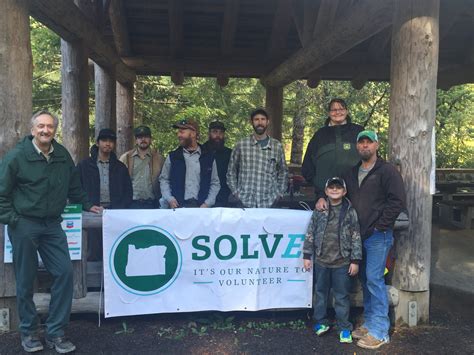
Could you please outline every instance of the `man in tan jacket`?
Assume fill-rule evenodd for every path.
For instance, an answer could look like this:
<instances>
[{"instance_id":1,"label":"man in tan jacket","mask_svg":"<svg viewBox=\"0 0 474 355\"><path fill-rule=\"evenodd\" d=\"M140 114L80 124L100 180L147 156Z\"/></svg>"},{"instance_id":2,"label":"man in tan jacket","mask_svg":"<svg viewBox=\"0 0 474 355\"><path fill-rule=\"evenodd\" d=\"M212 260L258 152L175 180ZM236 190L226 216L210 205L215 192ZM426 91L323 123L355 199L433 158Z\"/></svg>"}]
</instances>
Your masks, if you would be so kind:
<instances>
[{"instance_id":1,"label":"man in tan jacket","mask_svg":"<svg viewBox=\"0 0 474 355\"><path fill-rule=\"evenodd\" d=\"M150 128L146 126L139 126L134 131L136 142L135 148L125 153L120 157L120 161L124 163L127 167L132 181L133 189L133 201L130 208L137 209L149 209L158 208L158 201L160 197L160 191L158 178L162 168L164 160L161 154L157 151L151 148L152 137Z\"/></svg>"}]
</instances>

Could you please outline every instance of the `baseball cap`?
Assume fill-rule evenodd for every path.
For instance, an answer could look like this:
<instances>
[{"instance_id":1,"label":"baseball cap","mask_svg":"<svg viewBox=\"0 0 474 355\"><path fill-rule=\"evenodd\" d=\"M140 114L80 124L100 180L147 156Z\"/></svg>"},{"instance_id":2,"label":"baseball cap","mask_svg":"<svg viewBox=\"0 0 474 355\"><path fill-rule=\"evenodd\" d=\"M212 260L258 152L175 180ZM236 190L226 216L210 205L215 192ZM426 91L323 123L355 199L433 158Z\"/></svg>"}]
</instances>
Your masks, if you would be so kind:
<instances>
[{"instance_id":1,"label":"baseball cap","mask_svg":"<svg viewBox=\"0 0 474 355\"><path fill-rule=\"evenodd\" d=\"M100 130L98 135L97 137L97 141L103 139L111 139L116 140L117 138L117 137L115 133L112 129L106 128Z\"/></svg>"},{"instance_id":2,"label":"baseball cap","mask_svg":"<svg viewBox=\"0 0 474 355\"><path fill-rule=\"evenodd\" d=\"M371 140L373 142L378 142L378 137L376 132L374 131L368 130L364 130L359 133L357 137L357 143L360 139L365 138L367 138Z\"/></svg>"},{"instance_id":3,"label":"baseball cap","mask_svg":"<svg viewBox=\"0 0 474 355\"><path fill-rule=\"evenodd\" d=\"M150 136L151 138L151 131L149 127L147 126L141 125L143 126L139 126L134 129L134 133L135 137L146 136Z\"/></svg>"},{"instance_id":4,"label":"baseball cap","mask_svg":"<svg viewBox=\"0 0 474 355\"><path fill-rule=\"evenodd\" d=\"M328 179L325 185L325 188L327 188L332 185L338 185L346 189L346 185L345 180L339 177L332 177Z\"/></svg>"},{"instance_id":5,"label":"baseball cap","mask_svg":"<svg viewBox=\"0 0 474 355\"><path fill-rule=\"evenodd\" d=\"M209 124L209 130L214 129L218 129L223 131L227 130L226 129L223 122L218 121L214 121Z\"/></svg>"},{"instance_id":6,"label":"baseball cap","mask_svg":"<svg viewBox=\"0 0 474 355\"><path fill-rule=\"evenodd\" d=\"M191 119L183 119L174 124L173 125L172 127L176 129L180 129L178 128L185 129L189 129L195 131L198 135L199 133L199 126L197 122Z\"/></svg>"}]
</instances>

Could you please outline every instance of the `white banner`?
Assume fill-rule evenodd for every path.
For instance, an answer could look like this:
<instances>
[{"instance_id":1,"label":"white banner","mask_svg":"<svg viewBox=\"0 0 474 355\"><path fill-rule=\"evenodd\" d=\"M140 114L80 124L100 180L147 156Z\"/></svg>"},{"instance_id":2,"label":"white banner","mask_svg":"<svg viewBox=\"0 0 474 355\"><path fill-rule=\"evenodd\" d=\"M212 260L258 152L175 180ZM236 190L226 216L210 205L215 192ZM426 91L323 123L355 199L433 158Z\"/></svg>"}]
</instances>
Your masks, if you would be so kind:
<instances>
[{"instance_id":1,"label":"white banner","mask_svg":"<svg viewBox=\"0 0 474 355\"><path fill-rule=\"evenodd\" d=\"M69 252L71 260L81 260L82 252L82 205L78 204L73 205L67 205L64 210L64 212L61 216L63 219L61 225L66 235L68 243ZM13 261L12 245L8 236L8 229L6 225L4 227L4 263L12 263ZM41 260L40 256L38 260Z\"/></svg>"},{"instance_id":2,"label":"white banner","mask_svg":"<svg viewBox=\"0 0 474 355\"><path fill-rule=\"evenodd\" d=\"M105 317L158 313L213 310L226 311L236 310L249 311L278 308L311 308L312 298L312 272L304 271L301 252L307 227L311 216L311 211L268 209L190 208L173 210L105 210L103 217L104 279L105 285Z\"/></svg>"}]
</instances>

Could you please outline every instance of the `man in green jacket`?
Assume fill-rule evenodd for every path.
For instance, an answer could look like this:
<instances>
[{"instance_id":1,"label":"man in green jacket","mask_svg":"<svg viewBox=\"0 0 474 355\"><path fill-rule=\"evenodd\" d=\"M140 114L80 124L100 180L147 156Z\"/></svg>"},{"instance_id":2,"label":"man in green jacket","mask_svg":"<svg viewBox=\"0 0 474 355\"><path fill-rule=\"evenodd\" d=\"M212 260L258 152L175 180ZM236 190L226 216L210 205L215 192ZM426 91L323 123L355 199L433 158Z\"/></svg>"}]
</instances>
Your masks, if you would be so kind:
<instances>
[{"instance_id":1,"label":"man in green jacket","mask_svg":"<svg viewBox=\"0 0 474 355\"><path fill-rule=\"evenodd\" d=\"M6 154L0 164L0 223L8 225L8 233L13 249L13 262L16 280L17 304L20 320L21 344L25 351L32 352L43 350L43 346L38 336L39 320L33 300L33 286L38 266L38 251L47 270L53 277L49 315L46 321L46 345L63 354L75 350L75 346L64 337L64 329L68 322L72 303L73 285L72 265L69 254L66 236L61 227L61 216L68 198L71 203L82 204L84 210L99 213L103 210L91 204L81 186L80 180L69 152L54 140L59 120L48 111L40 111L31 118L31 135L24 138L10 151Z\"/></svg>"}]
</instances>

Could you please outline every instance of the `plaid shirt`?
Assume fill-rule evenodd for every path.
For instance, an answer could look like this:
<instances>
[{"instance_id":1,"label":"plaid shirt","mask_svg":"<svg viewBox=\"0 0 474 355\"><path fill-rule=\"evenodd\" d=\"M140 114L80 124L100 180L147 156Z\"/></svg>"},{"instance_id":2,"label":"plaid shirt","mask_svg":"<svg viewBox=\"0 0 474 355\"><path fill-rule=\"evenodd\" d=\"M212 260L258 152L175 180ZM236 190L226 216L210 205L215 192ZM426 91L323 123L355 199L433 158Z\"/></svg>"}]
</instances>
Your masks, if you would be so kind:
<instances>
[{"instance_id":1,"label":"plaid shirt","mask_svg":"<svg viewBox=\"0 0 474 355\"><path fill-rule=\"evenodd\" d=\"M253 207L266 208L271 207L278 197L282 197L287 188L287 184L288 172L282 145L279 141L270 137L266 146L262 148L253 135L243 139L237 143L232 153L228 167L227 178L227 182L231 192L239 198L245 207Z\"/></svg>"}]
</instances>

